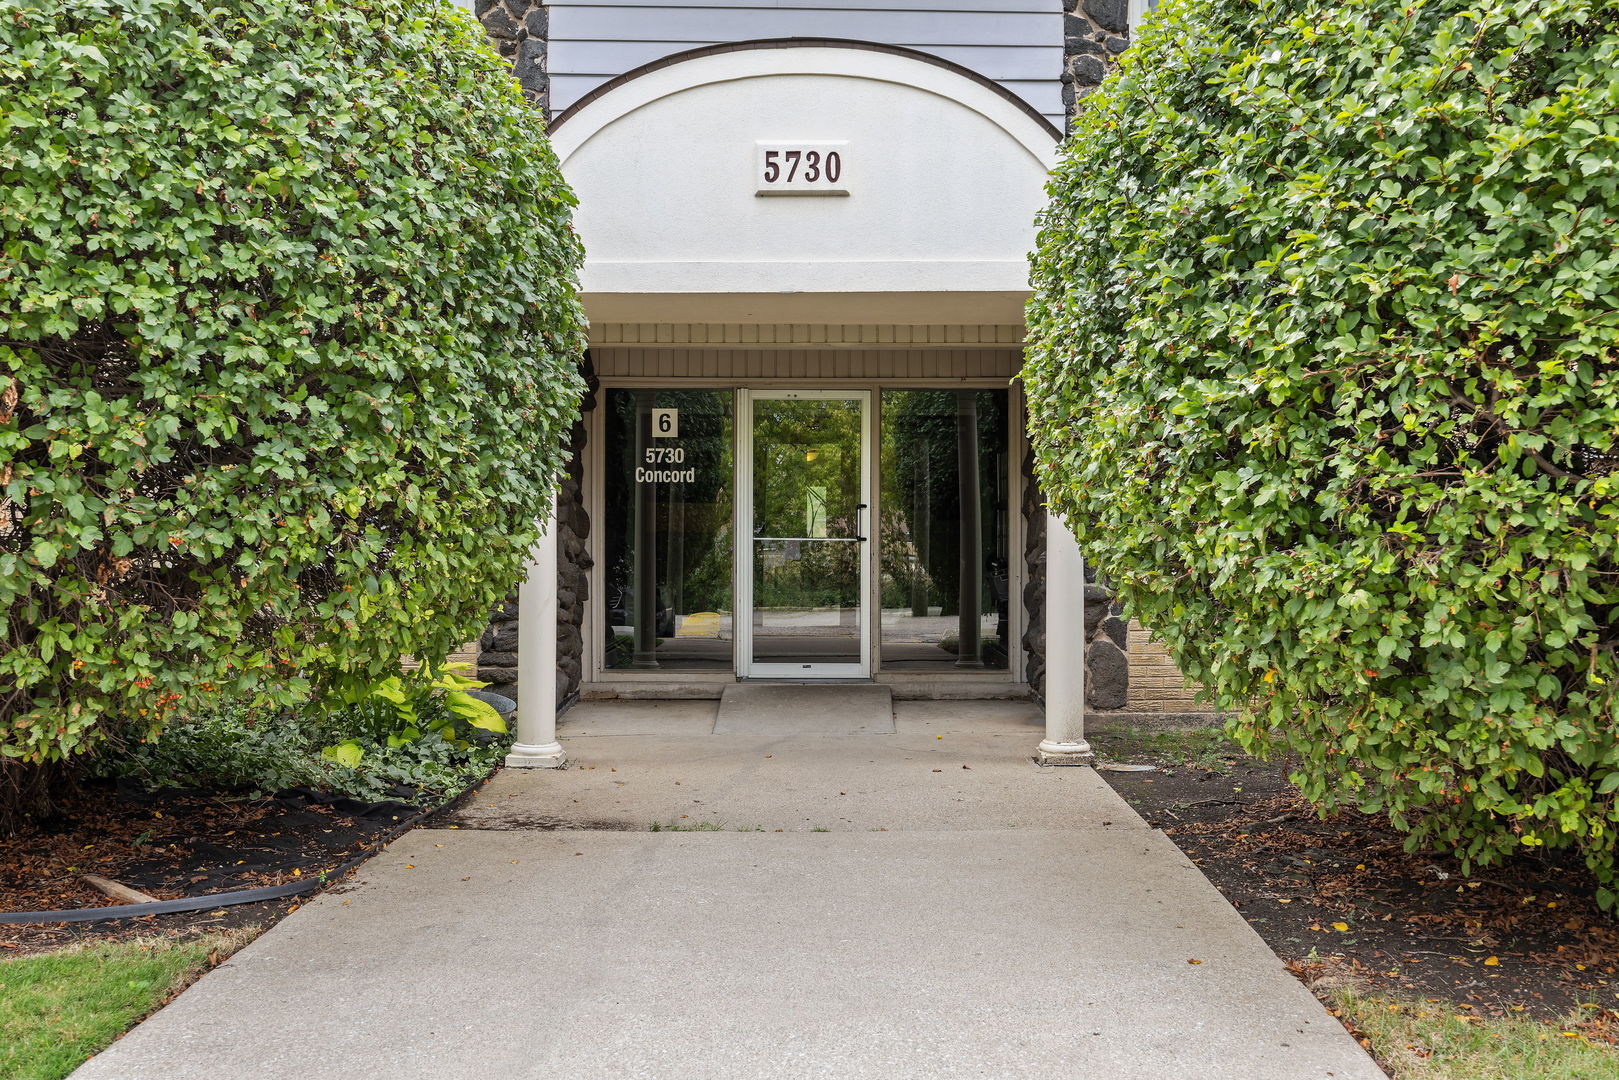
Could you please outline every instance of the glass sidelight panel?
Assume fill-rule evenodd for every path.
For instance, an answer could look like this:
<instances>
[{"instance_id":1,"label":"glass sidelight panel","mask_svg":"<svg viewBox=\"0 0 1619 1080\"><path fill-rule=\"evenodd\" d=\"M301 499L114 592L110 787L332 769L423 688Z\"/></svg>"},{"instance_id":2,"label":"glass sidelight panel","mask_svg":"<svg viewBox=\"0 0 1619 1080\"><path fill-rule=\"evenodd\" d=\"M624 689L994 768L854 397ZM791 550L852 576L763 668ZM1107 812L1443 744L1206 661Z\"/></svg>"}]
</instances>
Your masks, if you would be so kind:
<instances>
[{"instance_id":1,"label":"glass sidelight panel","mask_svg":"<svg viewBox=\"0 0 1619 1080\"><path fill-rule=\"evenodd\" d=\"M778 676L857 675L866 671L862 601L868 515L863 466L866 394L855 392L840 395L829 393L774 397L762 394L751 397L751 612L748 674Z\"/></svg>"},{"instance_id":2,"label":"glass sidelight panel","mask_svg":"<svg viewBox=\"0 0 1619 1080\"><path fill-rule=\"evenodd\" d=\"M604 666L608 668L677 671L732 670L734 663L732 608L733 546L733 393L729 390L607 389L605 393Z\"/></svg>"},{"instance_id":3,"label":"glass sidelight panel","mask_svg":"<svg viewBox=\"0 0 1619 1080\"><path fill-rule=\"evenodd\" d=\"M974 670L1007 668L1011 630L1009 622L1008 392L1001 390L883 390L882 395L880 572L881 576L881 662L884 670Z\"/></svg>"}]
</instances>

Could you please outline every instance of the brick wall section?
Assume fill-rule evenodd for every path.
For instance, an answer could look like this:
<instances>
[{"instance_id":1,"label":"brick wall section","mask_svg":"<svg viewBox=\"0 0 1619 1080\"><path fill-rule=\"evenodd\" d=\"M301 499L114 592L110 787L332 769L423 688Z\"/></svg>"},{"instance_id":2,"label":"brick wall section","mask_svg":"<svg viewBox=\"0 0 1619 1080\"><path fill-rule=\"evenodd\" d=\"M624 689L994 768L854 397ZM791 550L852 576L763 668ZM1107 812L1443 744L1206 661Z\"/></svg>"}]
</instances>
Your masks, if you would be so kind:
<instances>
[{"instance_id":1,"label":"brick wall section","mask_svg":"<svg viewBox=\"0 0 1619 1080\"><path fill-rule=\"evenodd\" d=\"M1196 697L1200 687L1183 676L1162 645L1138 624L1131 624L1128 635L1129 683L1126 710L1142 712L1196 712L1209 710L1210 706Z\"/></svg>"},{"instance_id":2,"label":"brick wall section","mask_svg":"<svg viewBox=\"0 0 1619 1080\"><path fill-rule=\"evenodd\" d=\"M463 644L448 654L444 660L445 666L459 664L466 665L463 674L472 674L478 663L480 652L480 641L474 640ZM421 666L414 659L405 658L400 662L403 670L415 670Z\"/></svg>"}]
</instances>

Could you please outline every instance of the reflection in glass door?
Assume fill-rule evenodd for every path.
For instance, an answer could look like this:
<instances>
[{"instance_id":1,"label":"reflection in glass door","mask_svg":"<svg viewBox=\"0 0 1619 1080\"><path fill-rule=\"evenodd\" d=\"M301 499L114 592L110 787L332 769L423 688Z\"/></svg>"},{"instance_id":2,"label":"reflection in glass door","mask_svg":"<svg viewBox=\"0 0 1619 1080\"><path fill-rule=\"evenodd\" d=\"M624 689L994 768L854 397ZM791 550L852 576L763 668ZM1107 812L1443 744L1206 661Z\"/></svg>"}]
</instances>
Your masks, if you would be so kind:
<instances>
[{"instance_id":1,"label":"reflection in glass door","mask_svg":"<svg viewBox=\"0 0 1619 1080\"><path fill-rule=\"evenodd\" d=\"M870 674L865 601L867 593L867 542L871 520L867 455L870 442L869 391L741 391L740 396L741 465L739 519L749 539L742 544L738 615L742 675L771 678L859 678Z\"/></svg>"}]
</instances>

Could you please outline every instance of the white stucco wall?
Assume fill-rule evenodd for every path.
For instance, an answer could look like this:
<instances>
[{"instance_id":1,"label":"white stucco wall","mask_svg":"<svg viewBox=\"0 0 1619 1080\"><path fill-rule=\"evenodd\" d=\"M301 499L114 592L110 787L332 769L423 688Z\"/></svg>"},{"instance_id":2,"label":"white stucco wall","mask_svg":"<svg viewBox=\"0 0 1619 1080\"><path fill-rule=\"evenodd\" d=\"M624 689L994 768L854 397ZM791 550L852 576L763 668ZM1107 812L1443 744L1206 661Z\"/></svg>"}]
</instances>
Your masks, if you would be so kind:
<instances>
[{"instance_id":1,"label":"white stucco wall","mask_svg":"<svg viewBox=\"0 0 1619 1080\"><path fill-rule=\"evenodd\" d=\"M555 131L553 141L580 202L577 223L588 251L583 283L586 293L634 294L755 293L1022 293L1027 289L1027 262L1047 171L1055 158L1055 138L1041 122L990 88L939 66L870 50L807 47L723 53L680 63L631 80L582 107ZM844 185L849 196L757 197L755 144L759 140L846 140Z\"/></svg>"}]
</instances>

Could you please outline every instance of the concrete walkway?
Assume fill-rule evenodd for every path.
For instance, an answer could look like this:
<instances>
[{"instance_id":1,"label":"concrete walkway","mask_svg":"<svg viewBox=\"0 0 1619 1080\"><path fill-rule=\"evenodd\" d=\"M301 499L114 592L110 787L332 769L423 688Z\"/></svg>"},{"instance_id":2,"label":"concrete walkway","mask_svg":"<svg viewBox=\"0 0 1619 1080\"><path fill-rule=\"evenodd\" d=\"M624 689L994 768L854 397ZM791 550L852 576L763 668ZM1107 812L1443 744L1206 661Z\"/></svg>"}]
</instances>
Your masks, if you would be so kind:
<instances>
[{"instance_id":1,"label":"concrete walkway","mask_svg":"<svg viewBox=\"0 0 1619 1080\"><path fill-rule=\"evenodd\" d=\"M307 904L74 1075L79 1080L547 1079L750 1080L803 1077L1154 1080L1380 1080L1382 1073L1167 838L1149 827L1088 768L1040 769L1029 760L1042 728L1034 709L1009 702L898 703L895 735L714 736L715 702L585 704L566 716L561 736L575 764L565 772L504 771L450 821L406 835L366 866L358 881Z\"/></svg>"}]
</instances>

